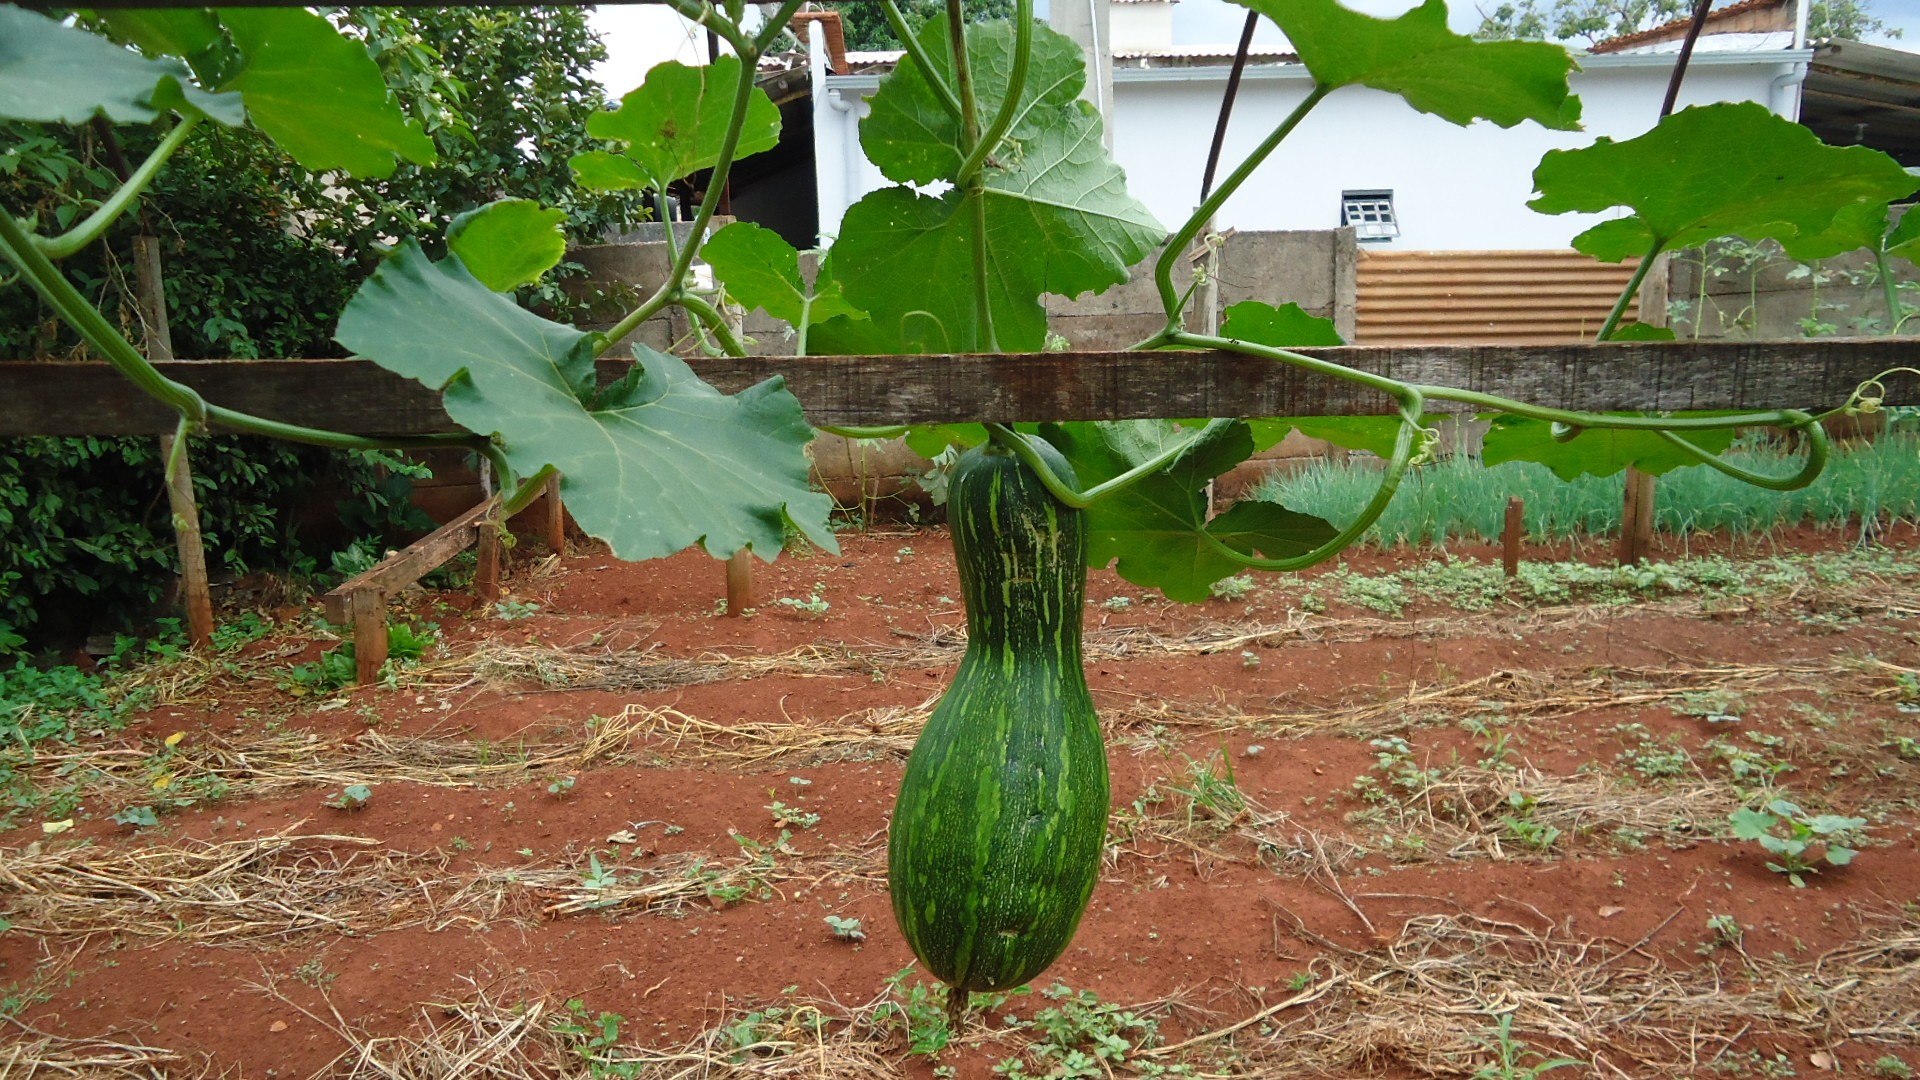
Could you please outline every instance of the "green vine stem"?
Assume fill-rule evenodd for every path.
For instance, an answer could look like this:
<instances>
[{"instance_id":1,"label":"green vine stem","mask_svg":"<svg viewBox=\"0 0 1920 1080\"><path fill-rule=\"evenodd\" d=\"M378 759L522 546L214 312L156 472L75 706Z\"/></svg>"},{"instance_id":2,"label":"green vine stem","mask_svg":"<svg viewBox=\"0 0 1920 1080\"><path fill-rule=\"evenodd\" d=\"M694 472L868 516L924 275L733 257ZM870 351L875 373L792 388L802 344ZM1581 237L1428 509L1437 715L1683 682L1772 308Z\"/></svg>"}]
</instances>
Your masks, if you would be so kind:
<instances>
[{"instance_id":1,"label":"green vine stem","mask_svg":"<svg viewBox=\"0 0 1920 1080\"><path fill-rule=\"evenodd\" d=\"M1310 567L1335 556L1348 547L1371 527L1392 501L1408 469L1425 453L1429 430L1420 423L1424 404L1415 392L1401 410L1402 421L1393 450L1374 495L1356 518L1323 545L1299 556L1269 559L1247 554L1231 547L1207 530L1199 530L1209 547L1223 557L1248 568L1270 571L1296 571Z\"/></svg>"},{"instance_id":2,"label":"green vine stem","mask_svg":"<svg viewBox=\"0 0 1920 1080\"><path fill-rule=\"evenodd\" d=\"M745 40L735 27L735 38L729 38L740 54L741 72L734 96L727 129L686 243L673 260L665 281L647 300L602 334L592 350L596 358L667 305L678 301L684 293L684 282L714 214L734 160L745 118L756 87L757 63L760 53L758 39ZM784 0L777 12L769 18L768 29L775 31L787 23L806 0ZM678 11L691 0L672 0ZM673 222L664 223L670 233ZM732 26L724 20L716 20L723 25Z\"/></svg>"},{"instance_id":3,"label":"green vine stem","mask_svg":"<svg viewBox=\"0 0 1920 1080\"><path fill-rule=\"evenodd\" d=\"M166 377L135 349L50 261L12 215L0 209L0 252L90 346L143 392L180 414L191 429L213 424L229 430L340 449L404 449L477 445L481 438L465 433L387 438L367 438L273 421L209 403L193 388Z\"/></svg>"},{"instance_id":4,"label":"green vine stem","mask_svg":"<svg viewBox=\"0 0 1920 1080\"><path fill-rule=\"evenodd\" d=\"M688 293L682 293L675 302L692 315L717 339L720 349L725 355L733 357L744 357L748 355L745 349L719 311L702 297Z\"/></svg>"},{"instance_id":5,"label":"green vine stem","mask_svg":"<svg viewBox=\"0 0 1920 1080\"><path fill-rule=\"evenodd\" d=\"M1910 316L1902 313L1904 305L1898 294L1898 284L1891 267L1889 257L1882 244L1875 247L1874 254L1880 280L1889 310L1887 336L1897 336Z\"/></svg>"},{"instance_id":6,"label":"green vine stem","mask_svg":"<svg viewBox=\"0 0 1920 1080\"><path fill-rule=\"evenodd\" d=\"M1660 437L1700 463L1735 479L1760 488L1782 492L1802 489L1811 484L1823 470L1830 453L1830 440L1823 426L1803 412L1804 422L1796 426L1808 440L1807 456L1799 472L1787 477L1770 477L1735 465L1716 454L1702 449L1669 429L1656 431Z\"/></svg>"},{"instance_id":7,"label":"green vine stem","mask_svg":"<svg viewBox=\"0 0 1920 1080\"><path fill-rule=\"evenodd\" d=\"M1220 208L1331 90L1317 84L1308 95L1241 163L1190 216L1177 233L1169 239L1156 262L1155 279L1167 318L1167 328L1159 335L1141 343L1135 348L1153 348L1163 343L1163 339L1176 332L1185 301L1177 294L1172 281L1173 266Z\"/></svg>"},{"instance_id":8,"label":"green vine stem","mask_svg":"<svg viewBox=\"0 0 1920 1080\"><path fill-rule=\"evenodd\" d=\"M955 186L968 187L1019 115L1030 64L1033 30L1033 0L1016 0L1014 54L1001 106L995 117L961 165L955 177Z\"/></svg>"},{"instance_id":9,"label":"green vine stem","mask_svg":"<svg viewBox=\"0 0 1920 1080\"><path fill-rule=\"evenodd\" d=\"M897 438L905 435L909 429L907 425L885 426L841 426L821 425L815 430L849 439L884 439Z\"/></svg>"},{"instance_id":10,"label":"green vine stem","mask_svg":"<svg viewBox=\"0 0 1920 1080\"><path fill-rule=\"evenodd\" d=\"M962 122L963 116L961 104L953 89L940 77L929 56L914 34L894 0L880 0L882 11L896 37L900 39L905 51L924 76L926 81L933 90L937 101L954 122Z\"/></svg>"},{"instance_id":11,"label":"green vine stem","mask_svg":"<svg viewBox=\"0 0 1920 1080\"><path fill-rule=\"evenodd\" d=\"M83 221L59 236L48 238L33 235L34 245L52 261L67 258L96 241L108 227L136 203L160 169L183 144L199 122L199 117L189 115L171 129L154 150L114 193Z\"/></svg>"},{"instance_id":12,"label":"green vine stem","mask_svg":"<svg viewBox=\"0 0 1920 1080\"><path fill-rule=\"evenodd\" d=\"M973 233L971 246L972 282L976 313L983 352L1000 352L992 316L990 297L990 273L984 185L976 174L967 184L955 184L964 191L973 219ZM971 73L962 0L945 0L956 91L960 103L963 139L969 161L978 152L982 142L977 99Z\"/></svg>"},{"instance_id":13,"label":"green vine stem","mask_svg":"<svg viewBox=\"0 0 1920 1080\"><path fill-rule=\"evenodd\" d=\"M718 9L698 0L665 0L676 12L696 25L713 31L735 49L736 53L744 56L749 50L749 40L737 24L721 15Z\"/></svg>"},{"instance_id":14,"label":"green vine stem","mask_svg":"<svg viewBox=\"0 0 1920 1080\"><path fill-rule=\"evenodd\" d=\"M1657 238L1650 247L1647 253L1640 261L1606 319L1596 334L1596 342L1609 340L1639 291L1644 280L1661 251L1662 243Z\"/></svg>"},{"instance_id":15,"label":"green vine stem","mask_svg":"<svg viewBox=\"0 0 1920 1080\"><path fill-rule=\"evenodd\" d=\"M1067 484L1033 449L1026 436L1003 424L991 423L985 425L992 440L1010 450L1037 475L1050 494L1065 505L1077 509L1086 509L1104 497L1127 489L1163 469L1215 431L1234 421L1216 418L1191 437L1161 451L1146 461L1085 491L1078 490Z\"/></svg>"},{"instance_id":16,"label":"green vine stem","mask_svg":"<svg viewBox=\"0 0 1920 1080\"><path fill-rule=\"evenodd\" d=\"M551 465L546 465L520 483L511 496L503 500L500 518L504 521L520 513L533 503L543 493L547 483L558 471Z\"/></svg>"}]
</instances>

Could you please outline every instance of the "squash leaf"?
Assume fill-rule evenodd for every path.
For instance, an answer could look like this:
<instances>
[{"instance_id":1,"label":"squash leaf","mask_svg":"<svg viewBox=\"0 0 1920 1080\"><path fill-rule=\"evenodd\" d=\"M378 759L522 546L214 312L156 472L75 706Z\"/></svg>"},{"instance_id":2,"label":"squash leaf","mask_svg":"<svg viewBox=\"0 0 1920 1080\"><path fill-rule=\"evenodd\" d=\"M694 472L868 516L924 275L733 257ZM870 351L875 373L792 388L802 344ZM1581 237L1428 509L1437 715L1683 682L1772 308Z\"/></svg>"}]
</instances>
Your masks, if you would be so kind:
<instances>
[{"instance_id":1,"label":"squash leaf","mask_svg":"<svg viewBox=\"0 0 1920 1080\"><path fill-rule=\"evenodd\" d=\"M473 275L495 292L508 292L535 281L559 262L566 252L565 210L543 208L534 200L514 198L497 200L486 206L460 214L450 224L446 238L450 249Z\"/></svg>"},{"instance_id":2,"label":"squash leaf","mask_svg":"<svg viewBox=\"0 0 1920 1080\"><path fill-rule=\"evenodd\" d=\"M1573 130L1579 128L1580 100L1569 92L1568 77L1576 65L1564 47L1540 42L1478 41L1449 31L1445 0L1431 0L1390 20L1355 12L1332 0L1236 0L1279 25L1319 86L1330 88L1359 84L1398 95L1414 108L1463 126L1480 118L1508 128L1528 119L1552 129Z\"/></svg>"},{"instance_id":3,"label":"squash leaf","mask_svg":"<svg viewBox=\"0 0 1920 1080\"><path fill-rule=\"evenodd\" d=\"M741 60L728 54L700 67L669 61L649 70L642 85L626 95L617 110L596 113L586 120L589 135L626 144L622 152L589 151L570 160L581 185L594 189L661 188L673 181L717 164L726 138L741 70ZM764 91L753 89L735 152L735 160L769 149L778 144L780 113Z\"/></svg>"},{"instance_id":4,"label":"squash leaf","mask_svg":"<svg viewBox=\"0 0 1920 1080\"><path fill-rule=\"evenodd\" d=\"M1620 206L1633 210L1632 216L1605 222L1575 237L1574 246L1588 255L1610 262L1701 244L1716 237L1775 238L1792 248L1797 238L1818 236L1833 227L1836 216L1859 203L1884 204L1914 191L1920 182L1886 154L1864 147L1833 147L1822 143L1811 132L1751 101L1690 107L1670 115L1645 134L1619 143L1604 137L1584 149L1548 151L1533 174L1538 195L1528 206L1541 213L1604 212Z\"/></svg>"},{"instance_id":5,"label":"squash leaf","mask_svg":"<svg viewBox=\"0 0 1920 1080\"><path fill-rule=\"evenodd\" d=\"M241 91L251 120L308 171L337 170L358 177L390 177L399 160L428 165L437 160L435 146L418 123L401 112L366 45L342 36L325 18L299 8L229 8L218 15L245 58L241 71L222 88Z\"/></svg>"},{"instance_id":6,"label":"squash leaf","mask_svg":"<svg viewBox=\"0 0 1920 1080\"><path fill-rule=\"evenodd\" d=\"M856 316L860 313L846 302L827 267L822 265L811 286L802 279L798 252L778 234L751 222L734 222L715 233L701 249L701 257L713 267L716 277L725 284L728 293L748 308L758 308L797 327L822 322L840 315Z\"/></svg>"},{"instance_id":7,"label":"squash leaf","mask_svg":"<svg viewBox=\"0 0 1920 1080\"><path fill-rule=\"evenodd\" d=\"M982 189L928 195L904 186L872 191L848 210L835 249L835 271L849 302L870 315L858 349L829 330L821 351L973 352L986 350L973 287L973 245L979 236L987 251L990 308L998 346L1005 351L1039 351L1045 343L1044 292L1073 297L1124 282L1129 267L1146 256L1166 233L1143 205L1126 193L1124 174L1103 149L1100 120L1090 105L1065 91L1084 75L1078 51L1060 46L1056 32L1036 26L1032 102L982 171ZM1010 63L1013 26L1003 22L968 27L969 54L985 67ZM863 141L900 175L931 175L936 159L957 167L958 157L934 155L923 143L892 158L863 122ZM884 79L875 99L926 92L918 66L905 61ZM936 57L946 52L943 23L924 27L921 37ZM947 138L955 155L961 135L954 125L928 129ZM884 133L906 107L879 114Z\"/></svg>"},{"instance_id":8,"label":"squash leaf","mask_svg":"<svg viewBox=\"0 0 1920 1080\"><path fill-rule=\"evenodd\" d=\"M729 397L705 384L680 359L639 346L630 376L605 388L597 388L590 334L538 317L481 283L455 256L433 263L411 239L390 256L347 304L336 339L353 352L443 392L447 414L474 433L497 436L514 470L525 477L550 464L561 472L564 502L585 531L607 542L619 558L634 560L662 557L696 544L718 558L748 547L769 561L781 550L788 522L825 550L838 551L827 517L832 500L809 489L805 445L813 435L799 404L776 377Z\"/></svg>"},{"instance_id":9,"label":"squash leaf","mask_svg":"<svg viewBox=\"0 0 1920 1080\"><path fill-rule=\"evenodd\" d=\"M869 115L859 124L862 149L886 178L897 183L927 184L955 178L964 158L962 126L940 104L922 71L908 58L902 60L896 76L885 78L871 99ZM1027 79L1020 99L1024 113L1056 114L1077 99L1085 81L1083 54L1075 42L1041 23L1034 27ZM994 117L1003 103L1014 52L1015 25L1004 20L969 26L966 37L981 118ZM923 25L917 35L940 78L949 86L954 85L949 28L945 19L933 19ZM1018 154L1022 141L1031 135L1033 124L1017 122L1003 151Z\"/></svg>"},{"instance_id":10,"label":"squash leaf","mask_svg":"<svg viewBox=\"0 0 1920 1080\"><path fill-rule=\"evenodd\" d=\"M1280 348L1345 345L1332 320L1310 314L1296 303L1290 302L1276 308L1263 302L1250 300L1237 303L1227 308L1220 333L1222 337Z\"/></svg>"},{"instance_id":11,"label":"squash leaf","mask_svg":"<svg viewBox=\"0 0 1920 1080\"><path fill-rule=\"evenodd\" d=\"M1236 422L1199 441L1164 470L1125 490L1102 498L1087 511L1088 565L1097 569L1112 564L1124 580L1162 591L1170 599L1194 603L1207 599L1210 585L1244 568L1212 547L1202 533L1208 533L1237 550L1282 557L1306 552L1336 534L1331 524L1271 503L1242 503L1210 523L1207 519L1207 483L1252 453L1252 437L1244 423ZM1127 471L1177 440L1193 439L1193 433L1167 421L1047 423L1040 433L1067 457L1083 487L1090 487Z\"/></svg>"},{"instance_id":12,"label":"squash leaf","mask_svg":"<svg viewBox=\"0 0 1920 1080\"><path fill-rule=\"evenodd\" d=\"M1504 413L1493 418L1483 444L1482 462L1489 466L1515 460L1545 463L1559 479L1571 481L1581 475L1610 476L1632 465L1644 473L1656 475L1698 463L1655 433L1646 431L1589 428L1563 442L1554 438L1552 423ZM1712 453L1722 453L1731 445L1735 434L1731 428L1682 433L1693 444ZM1715 413L1681 413L1680 416L1711 416Z\"/></svg>"},{"instance_id":13,"label":"squash leaf","mask_svg":"<svg viewBox=\"0 0 1920 1080\"><path fill-rule=\"evenodd\" d=\"M148 58L96 35L13 5L0 6L0 117L43 123L81 124L98 114L115 123L147 123L174 107L199 113L230 127L244 120L240 96L232 94L210 94L191 83L186 67L174 59Z\"/></svg>"}]
</instances>

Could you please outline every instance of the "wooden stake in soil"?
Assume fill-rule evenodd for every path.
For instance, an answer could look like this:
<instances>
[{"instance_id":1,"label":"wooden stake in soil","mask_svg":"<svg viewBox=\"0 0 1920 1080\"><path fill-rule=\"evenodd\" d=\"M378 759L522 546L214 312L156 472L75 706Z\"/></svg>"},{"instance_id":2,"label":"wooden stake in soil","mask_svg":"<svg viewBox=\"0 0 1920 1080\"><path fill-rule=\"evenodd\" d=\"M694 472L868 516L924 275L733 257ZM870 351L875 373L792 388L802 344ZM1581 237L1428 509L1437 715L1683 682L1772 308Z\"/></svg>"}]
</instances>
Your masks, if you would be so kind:
<instances>
[{"instance_id":1,"label":"wooden stake in soil","mask_svg":"<svg viewBox=\"0 0 1920 1080\"><path fill-rule=\"evenodd\" d=\"M1510 497L1506 507L1504 527L1502 536L1503 554L1503 568L1505 575L1510 578L1517 576L1521 547L1524 501L1518 497Z\"/></svg>"},{"instance_id":2,"label":"wooden stake in soil","mask_svg":"<svg viewBox=\"0 0 1920 1080\"><path fill-rule=\"evenodd\" d=\"M389 648L386 597L376 589L362 589L351 594L350 611L356 662L356 682L366 685L376 680L388 656Z\"/></svg>"},{"instance_id":3,"label":"wooden stake in soil","mask_svg":"<svg viewBox=\"0 0 1920 1080\"><path fill-rule=\"evenodd\" d=\"M728 559L726 565L726 604L725 615L730 616L739 616L752 605L752 557L749 549L743 548Z\"/></svg>"},{"instance_id":4,"label":"wooden stake in soil","mask_svg":"<svg viewBox=\"0 0 1920 1080\"><path fill-rule=\"evenodd\" d=\"M489 500L487 513L477 523L477 557L473 586L479 603L491 603L501 596L502 559L502 536L506 523L499 510L499 501Z\"/></svg>"},{"instance_id":5,"label":"wooden stake in soil","mask_svg":"<svg viewBox=\"0 0 1920 1080\"><path fill-rule=\"evenodd\" d=\"M1624 502L1618 550L1618 563L1623 566L1639 564L1651 551L1654 520L1655 477L1630 466L1626 470Z\"/></svg>"},{"instance_id":6,"label":"wooden stake in soil","mask_svg":"<svg viewBox=\"0 0 1920 1080\"><path fill-rule=\"evenodd\" d=\"M189 638L193 647L209 647L214 626L203 538L185 445L176 448L173 434L160 437L159 446L162 460L168 464L165 481L181 570L182 600L186 610ZM145 352L149 360L164 361L175 359L165 302L159 240L153 235L138 235L134 242L136 304L143 327Z\"/></svg>"},{"instance_id":7,"label":"wooden stake in soil","mask_svg":"<svg viewBox=\"0 0 1920 1080\"><path fill-rule=\"evenodd\" d=\"M560 477L556 472L547 482L545 489L546 508L545 527L546 542L550 551L556 554L565 554L565 513L560 494Z\"/></svg>"}]
</instances>

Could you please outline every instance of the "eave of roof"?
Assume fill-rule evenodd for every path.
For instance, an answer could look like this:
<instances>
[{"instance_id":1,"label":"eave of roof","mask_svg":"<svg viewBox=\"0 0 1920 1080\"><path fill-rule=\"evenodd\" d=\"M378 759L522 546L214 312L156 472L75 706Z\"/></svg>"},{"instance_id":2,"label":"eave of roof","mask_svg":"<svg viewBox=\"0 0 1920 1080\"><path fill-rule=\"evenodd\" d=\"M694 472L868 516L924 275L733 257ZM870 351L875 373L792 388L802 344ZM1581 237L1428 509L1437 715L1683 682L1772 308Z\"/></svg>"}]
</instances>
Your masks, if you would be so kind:
<instances>
[{"instance_id":1,"label":"eave of roof","mask_svg":"<svg viewBox=\"0 0 1920 1080\"><path fill-rule=\"evenodd\" d=\"M1690 17L1684 17L1648 29L1604 40L1593 45L1588 51L1591 55L1605 54L1659 40L1677 31L1684 31L1692 21ZM1789 0L1740 0L1735 3L1710 12L1707 18L1707 25L1734 15L1785 5Z\"/></svg>"}]
</instances>

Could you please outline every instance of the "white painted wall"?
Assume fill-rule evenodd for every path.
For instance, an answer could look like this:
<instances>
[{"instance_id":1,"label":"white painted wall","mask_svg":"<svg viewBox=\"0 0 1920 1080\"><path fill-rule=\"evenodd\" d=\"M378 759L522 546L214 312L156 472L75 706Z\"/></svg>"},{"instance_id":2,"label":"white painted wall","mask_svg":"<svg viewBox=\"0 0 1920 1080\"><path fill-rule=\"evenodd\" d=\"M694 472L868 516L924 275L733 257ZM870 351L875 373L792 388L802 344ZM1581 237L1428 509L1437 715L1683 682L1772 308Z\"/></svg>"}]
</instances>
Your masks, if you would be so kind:
<instances>
[{"instance_id":1,"label":"white painted wall","mask_svg":"<svg viewBox=\"0 0 1920 1080\"><path fill-rule=\"evenodd\" d=\"M1361 88L1343 88L1324 100L1215 218L1217 227L1250 230L1337 228L1342 190L1393 190L1403 234L1382 246L1406 250L1564 249L1575 235L1602 219L1597 215L1540 216L1527 208L1533 167L1548 149L1586 146L1599 136L1628 139L1654 126L1671 68L1670 56L1587 56L1572 85L1583 100L1583 132L1551 132L1529 123L1507 130L1483 122L1464 128L1413 110L1395 96ZM1115 72L1115 155L1127 173L1128 189L1171 229L1183 221L1195 204L1227 70L1223 68L1122 69ZM870 76L825 77L826 94L816 93L816 147L823 232L830 240L847 205L886 182L852 142L855 120L878 81ZM1716 54L1695 57L1683 87L1680 105L1756 100L1787 116L1798 116L1797 82L1809 53L1771 52L1759 56ZM1305 71L1293 66L1251 67L1242 83L1220 168L1221 179L1307 94Z\"/></svg>"}]
</instances>

